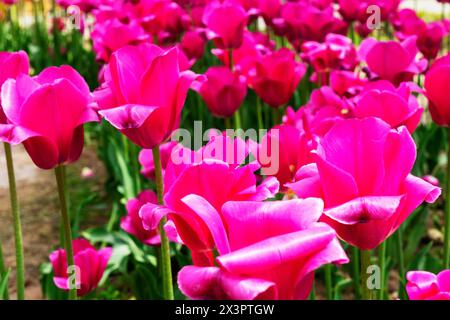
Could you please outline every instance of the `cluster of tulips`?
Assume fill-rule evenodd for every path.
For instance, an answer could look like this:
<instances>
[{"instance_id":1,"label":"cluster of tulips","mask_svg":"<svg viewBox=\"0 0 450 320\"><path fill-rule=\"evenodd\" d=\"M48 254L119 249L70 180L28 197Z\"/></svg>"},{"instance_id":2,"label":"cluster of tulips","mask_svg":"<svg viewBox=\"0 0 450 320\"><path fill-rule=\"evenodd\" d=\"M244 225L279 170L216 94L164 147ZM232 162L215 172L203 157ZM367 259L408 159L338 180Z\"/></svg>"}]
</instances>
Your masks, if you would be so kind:
<instances>
[{"instance_id":1,"label":"cluster of tulips","mask_svg":"<svg viewBox=\"0 0 450 320\"><path fill-rule=\"evenodd\" d=\"M355 296L367 299L386 298L386 242L421 204L436 202L442 191L433 176L418 177L411 173L419 151L412 136L429 113L437 126L450 126L450 55L446 53L446 38L450 32L450 20L426 23L412 9L399 9L401 0L358 1L354 0L211 0L186 1L156 0L117 1L109 0L58 0L62 7L79 6L88 27L93 50L101 67L98 89L91 90L81 75L69 65L48 67L32 77L26 52L0 52L0 140L5 144L16 243L18 299L24 298L24 264L19 206L17 200L11 145L22 144L36 166L45 170L54 169L58 187L65 247L50 254L55 284L73 299L89 294L99 285L115 248L104 246L98 250L84 238L72 239L69 210L67 204L66 167L79 159L84 145L84 125L89 122L108 123L141 149L138 158L142 174L155 189L143 188L133 197L128 197L120 228L146 246L157 247L163 298L174 299L174 285L190 299L307 299L313 290L315 270L324 269L327 298L332 298L331 266L353 263ZM441 272L436 275L431 272L399 270L410 299L450 299L450 205L446 206ZM185 146L171 137L184 123L183 114L199 107L191 101L203 101L212 116L223 119L223 130L209 131L207 143L199 148ZM176 273L172 271L174 245L188 249L193 260ZM370 288L369 269L375 260L381 271L381 288ZM248 128L268 129L259 140L248 139L239 131ZM377 5L380 23L375 29L368 24L368 6ZM249 107L256 118L242 120ZM187 99L191 88L198 100Z\"/></svg>"}]
</instances>

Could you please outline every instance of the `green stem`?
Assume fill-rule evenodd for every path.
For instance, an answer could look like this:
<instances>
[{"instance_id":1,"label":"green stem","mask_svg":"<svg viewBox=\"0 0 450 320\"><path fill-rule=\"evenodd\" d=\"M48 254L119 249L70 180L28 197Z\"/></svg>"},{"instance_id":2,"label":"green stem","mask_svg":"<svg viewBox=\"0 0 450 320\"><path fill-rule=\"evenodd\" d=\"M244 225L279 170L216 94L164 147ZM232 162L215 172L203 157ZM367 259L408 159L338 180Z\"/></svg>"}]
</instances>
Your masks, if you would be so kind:
<instances>
[{"instance_id":1,"label":"green stem","mask_svg":"<svg viewBox=\"0 0 450 320\"><path fill-rule=\"evenodd\" d=\"M383 241L379 247L379 264L381 273L380 278L381 276L379 300L383 300L385 295L385 290L386 272L385 268L386 260L386 241Z\"/></svg>"},{"instance_id":2,"label":"green stem","mask_svg":"<svg viewBox=\"0 0 450 320\"><path fill-rule=\"evenodd\" d=\"M163 278L163 296L165 300L173 300L174 298L172 279L170 247L169 241L165 232L164 228L167 218L165 217L161 219L159 228L161 241L161 263ZM162 176L162 172L160 152L159 145L158 145L152 149L155 169L156 187L157 191L158 203L162 205L163 203L163 193L164 189Z\"/></svg>"},{"instance_id":3,"label":"green stem","mask_svg":"<svg viewBox=\"0 0 450 320\"><path fill-rule=\"evenodd\" d=\"M355 295L355 299L359 300L360 298L361 300L361 289L360 268L360 264L359 249L356 247L352 247L352 260L351 258L352 264L352 269L354 285Z\"/></svg>"},{"instance_id":4,"label":"green stem","mask_svg":"<svg viewBox=\"0 0 450 320\"><path fill-rule=\"evenodd\" d=\"M332 300L333 298L333 292L332 273L332 265L330 264L328 264L324 266L325 272L325 276L326 290L327 300Z\"/></svg>"},{"instance_id":5,"label":"green stem","mask_svg":"<svg viewBox=\"0 0 450 320\"><path fill-rule=\"evenodd\" d=\"M263 122L262 111L262 103L261 99L257 96L256 97L257 113L258 129L260 129L260 130L264 128Z\"/></svg>"},{"instance_id":6,"label":"green stem","mask_svg":"<svg viewBox=\"0 0 450 320\"><path fill-rule=\"evenodd\" d=\"M367 271L369 267L371 264L371 251L369 250L361 250L360 254L361 260L361 284L362 298L365 300L371 300L373 299L372 292L368 285L368 277L369 275Z\"/></svg>"},{"instance_id":7,"label":"green stem","mask_svg":"<svg viewBox=\"0 0 450 320\"><path fill-rule=\"evenodd\" d=\"M55 173L58 189L58 193L60 202L62 222L64 230L64 234L65 248L67 260L67 267L74 266L74 256L72 242L72 235L70 223L70 218L68 210L65 177L65 171L64 166L59 166L55 168ZM77 288L75 287L73 288L69 288L69 300L77 300Z\"/></svg>"},{"instance_id":8,"label":"green stem","mask_svg":"<svg viewBox=\"0 0 450 320\"><path fill-rule=\"evenodd\" d=\"M448 147L447 164L446 197L445 223L445 227L444 252L444 269L450 269L450 127L447 131L449 144Z\"/></svg>"},{"instance_id":9,"label":"green stem","mask_svg":"<svg viewBox=\"0 0 450 320\"><path fill-rule=\"evenodd\" d=\"M22 231L20 214L18 202L14 168L12 154L10 144L4 143L5 154L7 166L9 184L10 198L13 222L14 235L15 243L16 265L17 275L16 274L17 290L17 300L25 300L25 276L23 244L22 235Z\"/></svg>"},{"instance_id":10,"label":"green stem","mask_svg":"<svg viewBox=\"0 0 450 320\"><path fill-rule=\"evenodd\" d=\"M1 241L0 242L0 281L1 281L3 276L6 275L6 271L7 272L2 248ZM6 289L5 296L0 296L0 300L2 300L4 298L5 300L9 300L9 296L8 289Z\"/></svg>"},{"instance_id":11,"label":"green stem","mask_svg":"<svg viewBox=\"0 0 450 320\"><path fill-rule=\"evenodd\" d=\"M235 130L241 129L242 127L241 122L241 118L239 110L240 109L236 110L234 114L234 118Z\"/></svg>"},{"instance_id":12,"label":"green stem","mask_svg":"<svg viewBox=\"0 0 450 320\"><path fill-rule=\"evenodd\" d=\"M401 227L397 230L396 235L396 242L398 259L399 275L400 279L399 290L399 296L401 300L404 296L404 286L403 286L405 274L405 267L404 263L403 246L402 231Z\"/></svg>"},{"instance_id":13,"label":"green stem","mask_svg":"<svg viewBox=\"0 0 450 320\"><path fill-rule=\"evenodd\" d=\"M231 125L231 121L230 118L226 117L228 118L224 118L225 125L225 129L232 129Z\"/></svg>"}]
</instances>

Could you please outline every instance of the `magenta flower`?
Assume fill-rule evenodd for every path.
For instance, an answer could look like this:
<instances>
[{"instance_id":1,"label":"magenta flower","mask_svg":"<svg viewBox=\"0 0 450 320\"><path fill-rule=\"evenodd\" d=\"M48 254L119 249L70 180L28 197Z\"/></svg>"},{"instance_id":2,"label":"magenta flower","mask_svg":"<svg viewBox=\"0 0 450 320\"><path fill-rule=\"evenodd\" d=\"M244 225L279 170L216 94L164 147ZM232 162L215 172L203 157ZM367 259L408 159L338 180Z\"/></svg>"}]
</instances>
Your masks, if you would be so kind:
<instances>
[{"instance_id":1,"label":"magenta flower","mask_svg":"<svg viewBox=\"0 0 450 320\"><path fill-rule=\"evenodd\" d=\"M200 59L203 55L205 50L206 42L205 38L200 32L196 31L187 31L183 36L180 43L181 48L189 59Z\"/></svg>"},{"instance_id":2,"label":"magenta flower","mask_svg":"<svg viewBox=\"0 0 450 320\"><path fill-rule=\"evenodd\" d=\"M410 174L416 155L416 148L414 142L404 126L395 131L386 123L376 118L367 118L362 120L352 119L338 122L319 143L316 159L317 167L311 165L301 168L297 174L298 182L288 185L299 197L318 196L324 198L325 208L322 220L332 226L343 240L361 249L368 250L375 248L395 231L406 218L424 201L431 203L439 197L441 190L421 179Z\"/></svg>"},{"instance_id":3,"label":"magenta flower","mask_svg":"<svg viewBox=\"0 0 450 320\"><path fill-rule=\"evenodd\" d=\"M347 24L343 21L335 17L333 13L333 8L330 6L324 9L321 9L304 2L287 2L282 9L281 16L286 26L288 39L298 50L301 46L302 41L312 41L323 42L328 33L346 34L347 30Z\"/></svg>"},{"instance_id":4,"label":"magenta flower","mask_svg":"<svg viewBox=\"0 0 450 320\"><path fill-rule=\"evenodd\" d=\"M132 10L136 12L135 14L140 21L144 29L154 37L158 39L159 43L171 43L177 40L177 38L181 33L189 28L191 24L191 20L187 12L179 5L175 2L167 0L159 0L157 1L140 1L138 4L134 5Z\"/></svg>"},{"instance_id":5,"label":"magenta flower","mask_svg":"<svg viewBox=\"0 0 450 320\"><path fill-rule=\"evenodd\" d=\"M448 33L448 32L443 22L435 22L427 23L418 17L416 11L409 9L403 9L396 14L391 20L393 25L396 30L396 35L400 40L404 40L409 36L417 35L417 46L426 59L435 59L441 48L443 39Z\"/></svg>"},{"instance_id":6,"label":"magenta flower","mask_svg":"<svg viewBox=\"0 0 450 320\"><path fill-rule=\"evenodd\" d=\"M179 272L178 283L180 290L191 299L255 300L260 299L306 299L312 288L315 270L327 263L346 264L348 260L333 230L325 224L317 222L322 212L323 204L319 199L294 200L273 202L227 202L222 208L220 213L203 198L192 194L182 199L196 215L201 216L206 226L211 230L219 254L215 259L216 265L198 266L186 266Z\"/></svg>"},{"instance_id":7,"label":"magenta flower","mask_svg":"<svg viewBox=\"0 0 450 320\"><path fill-rule=\"evenodd\" d=\"M83 296L93 291L98 285L103 276L105 270L112 253L112 248L107 247L99 250L97 250L86 240L81 238L73 240L74 262L79 272L76 276L75 284L78 286L77 291L77 296ZM69 289L70 280L68 276L66 253L64 249L58 249L50 254L49 258L53 267L54 277L53 279L56 286L61 289L68 291Z\"/></svg>"},{"instance_id":8,"label":"magenta flower","mask_svg":"<svg viewBox=\"0 0 450 320\"><path fill-rule=\"evenodd\" d=\"M126 207L127 211L127 215L121 219L120 227L128 233L136 237L138 240L147 245L151 245L151 246L160 244L160 238L157 229L151 230L146 230L143 225L142 220L139 215L139 211L145 204L150 203L157 204L157 198L154 192L149 190L145 190L139 194L136 198L128 200Z\"/></svg>"},{"instance_id":9,"label":"magenta flower","mask_svg":"<svg viewBox=\"0 0 450 320\"><path fill-rule=\"evenodd\" d=\"M211 233L200 216L196 215L181 199L190 194L195 194L204 198L219 212L225 202L233 200L250 200L261 201L272 197L277 193L279 185L275 178L268 178L258 185L254 172L261 167L256 163L240 166L246 158L249 152L245 142L239 139L232 139L223 135L213 137L206 146L197 151L193 151L183 148L174 149L164 175L165 194L164 201L168 212L170 212L169 219L173 220L177 230L182 240L191 251L194 263L200 265L209 265L213 258L214 241Z\"/></svg>"},{"instance_id":10,"label":"magenta flower","mask_svg":"<svg viewBox=\"0 0 450 320\"><path fill-rule=\"evenodd\" d=\"M290 108L287 109L286 116L284 120L284 123L292 125L307 133L310 137L318 136L320 137L325 135L336 122L342 119L352 117L353 105L347 100L342 98L338 95L328 86L324 86L319 89L314 90L311 95L310 101L296 112Z\"/></svg>"},{"instance_id":11,"label":"magenta flower","mask_svg":"<svg viewBox=\"0 0 450 320\"><path fill-rule=\"evenodd\" d=\"M126 24L122 22L116 18L102 22L98 22L94 25L94 29L91 35L93 42L93 48L96 54L97 59L108 63L112 53L121 48L128 45L133 45L150 41L149 35L145 33L144 29L141 26L138 21L133 20Z\"/></svg>"},{"instance_id":12,"label":"magenta flower","mask_svg":"<svg viewBox=\"0 0 450 320\"><path fill-rule=\"evenodd\" d=\"M339 96L352 97L356 95L362 91L364 86L367 81L366 79L362 79L357 75L353 72L349 71L342 71L336 70L331 72L330 77L330 81L329 85Z\"/></svg>"},{"instance_id":13,"label":"magenta flower","mask_svg":"<svg viewBox=\"0 0 450 320\"><path fill-rule=\"evenodd\" d=\"M29 59L27 55L24 51L19 51L17 52L0 52L0 90L5 81L11 78L13 79L17 78L21 74L29 74ZM1 94L0 97L0 136L3 130L2 125L7 123L6 117L3 111L1 100Z\"/></svg>"},{"instance_id":14,"label":"magenta flower","mask_svg":"<svg viewBox=\"0 0 450 320\"><path fill-rule=\"evenodd\" d=\"M354 70L358 62L357 52L350 39L342 35L328 34L325 39L325 42L321 43L311 41L305 42L302 46L302 52L301 56L303 60L311 64L315 71L313 79L315 81L319 80L320 85L327 85L329 82L329 76L332 70Z\"/></svg>"},{"instance_id":15,"label":"magenta flower","mask_svg":"<svg viewBox=\"0 0 450 320\"><path fill-rule=\"evenodd\" d=\"M245 78L237 73L224 66L215 66L208 69L205 74L207 80L196 83L199 84L194 89L201 95L209 110L214 116L227 118L232 116L239 108L245 99L247 92L247 87Z\"/></svg>"},{"instance_id":16,"label":"magenta flower","mask_svg":"<svg viewBox=\"0 0 450 320\"><path fill-rule=\"evenodd\" d=\"M155 193L149 189L142 192L135 198L128 200L126 205L127 215L122 218L120 226L126 232L134 236L143 243L150 246L159 246L160 244L159 225L160 219L165 213L164 208L157 205L157 198ZM174 242L181 242L172 221L169 221L163 226L169 239Z\"/></svg>"},{"instance_id":17,"label":"magenta flower","mask_svg":"<svg viewBox=\"0 0 450 320\"><path fill-rule=\"evenodd\" d=\"M411 94L413 90L410 88L415 85L411 83L401 83L397 90L394 85L387 81L383 80L368 84L365 88L365 91L360 94L357 98L357 102L354 108L354 114L356 118L377 117L383 120L393 128L397 128L401 126L405 126L411 134L415 131L420 122L421 116L423 112L423 108L419 106L418 102L415 96Z\"/></svg>"},{"instance_id":18,"label":"magenta flower","mask_svg":"<svg viewBox=\"0 0 450 320\"><path fill-rule=\"evenodd\" d=\"M288 182L292 182L297 171L302 166L314 161L310 154L316 145L312 142L304 131L291 125L284 124L273 127L262 139L258 147L258 152L257 157L262 167L262 174L269 176L275 176L279 182L282 187ZM267 156L274 156L269 153L273 144L276 144L279 150L277 153L278 157L277 159L278 163L273 163L260 158ZM277 168L275 173L272 171Z\"/></svg>"},{"instance_id":19,"label":"magenta flower","mask_svg":"<svg viewBox=\"0 0 450 320\"><path fill-rule=\"evenodd\" d=\"M203 21L209 32L208 37L214 40L216 47L223 49L235 49L241 46L243 39L244 30L247 23L248 17L246 12L239 2L231 0L226 0L222 2L216 1L210 2L206 7L203 16Z\"/></svg>"},{"instance_id":20,"label":"magenta flower","mask_svg":"<svg viewBox=\"0 0 450 320\"><path fill-rule=\"evenodd\" d=\"M450 270L445 270L436 275L432 273L424 271L409 271L406 276L407 280L406 289L410 300L450 300Z\"/></svg>"},{"instance_id":21,"label":"magenta flower","mask_svg":"<svg viewBox=\"0 0 450 320\"><path fill-rule=\"evenodd\" d=\"M450 126L450 100L447 93L448 89L448 85L450 82L450 55L446 55L446 56L436 60L427 73L425 79L424 87L426 91L426 95L429 101L429 107L432 118L435 123L441 126Z\"/></svg>"},{"instance_id":22,"label":"magenta flower","mask_svg":"<svg viewBox=\"0 0 450 320\"><path fill-rule=\"evenodd\" d=\"M339 13L341 14L345 21L350 22L357 21L361 20L364 16L368 5L364 0L338 0L339 8Z\"/></svg>"},{"instance_id":23,"label":"magenta flower","mask_svg":"<svg viewBox=\"0 0 450 320\"><path fill-rule=\"evenodd\" d=\"M395 86L401 82L413 80L414 75L421 73L427 68L427 62L425 59L417 60L416 58L418 51L416 44L416 36L410 36L401 43L392 40L386 41L378 41L372 38L369 38L363 41L359 51L361 59L365 61L371 73L371 78L379 78L391 81Z\"/></svg>"},{"instance_id":24,"label":"magenta flower","mask_svg":"<svg viewBox=\"0 0 450 320\"><path fill-rule=\"evenodd\" d=\"M69 66L47 68L37 76L33 78L23 74L14 79L9 79L3 84L1 95L2 106L6 119L6 124L0 124L0 140L14 145L22 143L35 164L42 169L52 169L59 165L75 162L80 157L84 143L84 133L83 124L87 122L98 121L98 114L89 106L90 98L89 88L83 78L73 69Z\"/></svg>"},{"instance_id":25,"label":"magenta flower","mask_svg":"<svg viewBox=\"0 0 450 320\"><path fill-rule=\"evenodd\" d=\"M242 45L237 49L233 49L232 56L234 66L234 70L247 77L251 70L255 68L257 63L261 60L263 56L271 52L275 47L274 41L273 43L267 35L261 33L245 31ZM224 49L212 49L212 53L215 54L224 65L230 66L230 58L228 52Z\"/></svg>"},{"instance_id":26,"label":"magenta flower","mask_svg":"<svg viewBox=\"0 0 450 320\"><path fill-rule=\"evenodd\" d=\"M280 107L288 103L306 71L306 65L295 60L295 53L285 48L283 48L266 55L256 62L256 67L250 73L250 77L249 81L251 86L262 100L270 106L274 108Z\"/></svg>"},{"instance_id":27,"label":"magenta flower","mask_svg":"<svg viewBox=\"0 0 450 320\"><path fill-rule=\"evenodd\" d=\"M121 49L113 54L105 74L106 80L104 87L109 90L111 97L110 101L115 101L116 105L112 105L107 109L101 110L100 114L109 122L133 142L143 148L151 149L168 138L174 129L178 127L181 113L189 87L194 79L194 74L188 70L180 72L178 50L177 48L164 50L154 45L144 44L136 47L128 46Z\"/></svg>"}]
</instances>

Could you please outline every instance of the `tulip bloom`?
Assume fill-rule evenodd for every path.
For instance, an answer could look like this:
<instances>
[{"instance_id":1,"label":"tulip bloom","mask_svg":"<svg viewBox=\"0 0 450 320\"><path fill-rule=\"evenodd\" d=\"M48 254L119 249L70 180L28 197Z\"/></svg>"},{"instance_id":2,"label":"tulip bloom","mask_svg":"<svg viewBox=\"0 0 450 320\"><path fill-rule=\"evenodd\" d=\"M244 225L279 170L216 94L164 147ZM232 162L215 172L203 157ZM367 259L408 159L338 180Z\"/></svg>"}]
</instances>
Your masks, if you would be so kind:
<instances>
[{"instance_id":1,"label":"tulip bloom","mask_svg":"<svg viewBox=\"0 0 450 320\"><path fill-rule=\"evenodd\" d=\"M441 190L422 179L410 174L416 155L416 148L414 142L404 126L395 131L386 123L377 118L367 118L362 120L351 119L338 122L320 141L316 157L316 167L312 165L301 168L298 173L299 182L289 185L300 197L319 196L324 199L325 208L322 220L332 226L343 240L363 250L370 250L375 248L394 232L409 215L414 210L424 201L432 203L439 197Z\"/></svg>"},{"instance_id":2,"label":"tulip bloom","mask_svg":"<svg viewBox=\"0 0 450 320\"><path fill-rule=\"evenodd\" d=\"M406 276L407 280L406 289L410 300L450 300L450 270L445 270L436 275L432 273L424 271L412 271L408 272Z\"/></svg>"},{"instance_id":3,"label":"tulip bloom","mask_svg":"<svg viewBox=\"0 0 450 320\"><path fill-rule=\"evenodd\" d=\"M314 270L327 263L346 264L348 259L331 227L317 221L322 213L323 203L318 199L295 200L272 202L233 201L225 203L220 213L203 198L193 194L182 199L196 216L200 217L212 233L217 247L218 255L215 259L216 265L200 266L186 266L179 272L178 283L180 290L191 299L255 300L260 299L306 299L312 288L314 277Z\"/></svg>"},{"instance_id":4,"label":"tulip bloom","mask_svg":"<svg viewBox=\"0 0 450 320\"><path fill-rule=\"evenodd\" d=\"M201 33L197 31L187 31L183 36L180 43L181 48L189 59L199 59L203 56L205 49L206 41Z\"/></svg>"},{"instance_id":5,"label":"tulip bloom","mask_svg":"<svg viewBox=\"0 0 450 320\"><path fill-rule=\"evenodd\" d=\"M348 100L340 98L329 86L324 86L319 89L314 90L311 95L310 101L296 112L290 108L287 109L286 115L284 123L292 125L305 132L308 136L312 137L317 136L321 137L325 135L334 124L341 119L348 118L353 116L353 106Z\"/></svg>"},{"instance_id":6,"label":"tulip bloom","mask_svg":"<svg viewBox=\"0 0 450 320\"><path fill-rule=\"evenodd\" d=\"M23 51L19 51L17 52L0 52L0 90L5 81L11 78L13 79L17 78L21 74L29 74L29 59L27 54ZM1 100L1 94L0 97L0 125L8 123L2 107Z\"/></svg>"},{"instance_id":7,"label":"tulip bloom","mask_svg":"<svg viewBox=\"0 0 450 320\"><path fill-rule=\"evenodd\" d=\"M368 38L362 42L359 53L362 60L366 62L371 74L371 78L380 78L390 81L395 85L405 81L412 81L414 76L424 71L428 65L426 59L416 60L418 49L416 45L416 36L411 36L400 43L396 41L378 41L372 38Z\"/></svg>"},{"instance_id":8,"label":"tulip bloom","mask_svg":"<svg viewBox=\"0 0 450 320\"><path fill-rule=\"evenodd\" d=\"M74 257L74 261L77 271L75 279L75 283L77 286L77 296L83 296L93 291L98 285L102 277L112 254L112 248L107 247L99 250L97 250L86 240L81 238L73 240ZM50 254L49 258L53 267L54 277L53 279L56 286L61 289L68 291L71 280L68 275L66 253L65 249L58 249Z\"/></svg>"},{"instance_id":9,"label":"tulip bloom","mask_svg":"<svg viewBox=\"0 0 450 320\"><path fill-rule=\"evenodd\" d=\"M273 127L261 141L257 158L260 160L263 174L266 175L275 176L278 180L281 186L293 181L295 174L300 167L313 161L311 154L310 153L314 148L314 144L309 141L307 134L303 131L291 125L285 124ZM258 158L262 155L269 155L271 151L269 151L274 143L278 145L278 162L276 165L278 169L275 174L274 174L269 171L275 165L272 163L265 163Z\"/></svg>"},{"instance_id":10,"label":"tulip bloom","mask_svg":"<svg viewBox=\"0 0 450 320\"><path fill-rule=\"evenodd\" d=\"M425 79L424 87L426 91L426 95L429 101L429 107L432 118L435 123L441 126L450 126L450 101L448 98L448 85L450 82L450 55L448 55L435 61L435 62L427 73Z\"/></svg>"},{"instance_id":11,"label":"tulip bloom","mask_svg":"<svg viewBox=\"0 0 450 320\"><path fill-rule=\"evenodd\" d=\"M104 85L109 91L111 95L110 101L115 101L117 106L113 105L99 112L104 118L133 142L143 148L152 149L168 138L172 132L178 127L181 113L190 85L194 78L194 74L188 70L180 72L178 48L172 48L166 51L155 45L144 44L136 47L128 46L115 52L112 56L105 76L107 81Z\"/></svg>"},{"instance_id":12,"label":"tulip bloom","mask_svg":"<svg viewBox=\"0 0 450 320\"><path fill-rule=\"evenodd\" d=\"M215 66L208 69L205 74L207 80L205 81L198 82L198 86L194 88L202 97L206 104L209 110L214 116L227 118L232 116L239 108L244 100L247 93L247 87L245 78L223 66Z\"/></svg>"},{"instance_id":13,"label":"tulip bloom","mask_svg":"<svg viewBox=\"0 0 450 320\"><path fill-rule=\"evenodd\" d=\"M150 246L159 246L161 241L158 228L160 219L153 221L149 220L147 212L151 213L155 209L159 209L157 205L157 196L152 190L146 190L142 192L135 198L128 200L126 205L127 215L122 218L120 226L126 232L134 236L143 243ZM178 237L176 230L172 222L168 221L165 225L164 228L168 236L168 238L174 242L181 242ZM144 219L141 217L147 217Z\"/></svg>"},{"instance_id":14,"label":"tulip bloom","mask_svg":"<svg viewBox=\"0 0 450 320\"><path fill-rule=\"evenodd\" d=\"M155 193L149 190L145 190L138 195L137 198L128 200L127 205L126 203L127 216L123 217L120 224L121 228L131 235L135 236L138 240L147 245L160 245L160 238L157 230L148 230L144 229L143 225L142 220L139 215L139 211L145 204L150 203L157 204L157 198Z\"/></svg>"},{"instance_id":15,"label":"tulip bloom","mask_svg":"<svg viewBox=\"0 0 450 320\"><path fill-rule=\"evenodd\" d=\"M332 70L353 70L358 63L357 52L350 39L342 35L328 34L324 43L320 43L312 41L306 42L302 45L302 54L301 56L303 60L309 62L314 69L316 73L313 80L319 80L320 85L327 85L329 82L329 75Z\"/></svg>"},{"instance_id":16,"label":"tulip bloom","mask_svg":"<svg viewBox=\"0 0 450 320\"><path fill-rule=\"evenodd\" d=\"M296 61L294 52L284 48L264 56L256 63L256 67L250 72L249 79L250 84L260 98L271 107L276 108L280 107L288 103L306 71L306 66L302 63Z\"/></svg>"},{"instance_id":17,"label":"tulip bloom","mask_svg":"<svg viewBox=\"0 0 450 320\"><path fill-rule=\"evenodd\" d=\"M429 60L436 58L441 48L443 39L448 33L443 22L435 22L427 23L418 17L416 12L411 9L403 9L396 14L392 19L392 23L397 32L396 33L397 38L403 40L410 36L414 35L417 36L417 45L421 53Z\"/></svg>"},{"instance_id":18,"label":"tulip bloom","mask_svg":"<svg viewBox=\"0 0 450 320\"><path fill-rule=\"evenodd\" d=\"M312 41L323 42L328 33L346 34L347 30L347 24L343 21L335 17L334 18L333 8L330 6L324 9L321 9L304 2L288 2L284 4L281 12L281 16L286 26L288 38L295 48L301 48L301 41Z\"/></svg>"},{"instance_id":19,"label":"tulip bloom","mask_svg":"<svg viewBox=\"0 0 450 320\"><path fill-rule=\"evenodd\" d=\"M144 29L141 26L138 21L134 20L127 24L123 23L119 19L115 18L114 19L110 19L103 22L98 22L94 25L94 29L91 35L93 42L93 48L97 59L105 62L109 62L111 54L124 46L137 44L149 41L149 35L145 33Z\"/></svg>"},{"instance_id":20,"label":"tulip bloom","mask_svg":"<svg viewBox=\"0 0 450 320\"><path fill-rule=\"evenodd\" d=\"M365 91L358 96L356 105L353 111L356 118L377 117L383 120L393 128L397 128L404 125L412 135L420 122L421 116L423 112L423 108L419 106L418 102L415 96L411 94L411 84L405 83L401 83L397 90L390 82L381 80L377 82L371 83L366 86Z\"/></svg>"},{"instance_id":21,"label":"tulip bloom","mask_svg":"<svg viewBox=\"0 0 450 320\"><path fill-rule=\"evenodd\" d=\"M83 124L87 122L98 121L98 115L89 105L90 90L84 79L70 66L49 67L33 78L23 74L14 79L7 80L2 87L2 104L7 124L0 124L0 140L14 145L22 143L35 164L42 169L51 169L63 164L68 164L78 160L82 152L84 141L84 133Z\"/></svg>"},{"instance_id":22,"label":"tulip bloom","mask_svg":"<svg viewBox=\"0 0 450 320\"><path fill-rule=\"evenodd\" d=\"M244 141L220 135L212 138L209 143L198 151L192 151L185 148L178 148L174 149L164 176L165 195L164 202L167 208L166 213L174 223L181 239L191 251L194 263L200 265L209 265L213 258L214 242L211 233L200 217L196 216L192 211L182 200L186 195L195 194L205 198L218 212L224 203L231 200L250 200L261 201L274 196L278 191L279 185L275 178L268 178L258 185L254 172L261 167L256 163L240 166L247 156L249 151ZM149 210L143 214L143 219L148 221L152 217L156 216L155 220L160 219L159 215L164 211L157 212Z\"/></svg>"},{"instance_id":23,"label":"tulip bloom","mask_svg":"<svg viewBox=\"0 0 450 320\"><path fill-rule=\"evenodd\" d=\"M203 16L203 21L208 30L208 34L209 38L214 40L216 47L223 49L237 49L242 45L244 31L248 18L247 14L243 7L237 2L227 0L222 2L216 1L211 1L206 7Z\"/></svg>"}]
</instances>

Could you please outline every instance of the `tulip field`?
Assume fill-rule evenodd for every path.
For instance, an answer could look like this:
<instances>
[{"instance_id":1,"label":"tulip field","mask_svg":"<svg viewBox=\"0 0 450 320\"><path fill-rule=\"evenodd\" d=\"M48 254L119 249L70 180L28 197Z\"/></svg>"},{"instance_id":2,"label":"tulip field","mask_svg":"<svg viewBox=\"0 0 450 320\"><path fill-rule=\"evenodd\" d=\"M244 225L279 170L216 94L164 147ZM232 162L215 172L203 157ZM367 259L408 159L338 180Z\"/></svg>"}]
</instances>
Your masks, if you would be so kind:
<instances>
[{"instance_id":1,"label":"tulip field","mask_svg":"<svg viewBox=\"0 0 450 320\"><path fill-rule=\"evenodd\" d=\"M450 300L450 0L4 0L0 0L0 177L0 300Z\"/></svg>"}]
</instances>

